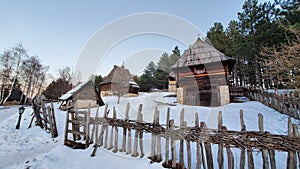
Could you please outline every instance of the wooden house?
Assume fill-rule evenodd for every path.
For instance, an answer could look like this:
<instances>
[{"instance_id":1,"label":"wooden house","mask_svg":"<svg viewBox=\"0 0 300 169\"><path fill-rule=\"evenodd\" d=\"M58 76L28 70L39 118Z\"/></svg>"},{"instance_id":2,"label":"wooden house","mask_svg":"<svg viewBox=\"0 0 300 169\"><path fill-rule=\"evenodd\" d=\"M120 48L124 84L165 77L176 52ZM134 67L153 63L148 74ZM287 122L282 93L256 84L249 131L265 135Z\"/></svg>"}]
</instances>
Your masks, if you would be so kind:
<instances>
[{"instance_id":1,"label":"wooden house","mask_svg":"<svg viewBox=\"0 0 300 169\"><path fill-rule=\"evenodd\" d=\"M129 93L138 94L139 90L139 87L132 79L133 76L130 73L128 69L127 69L123 66L120 67L116 65L114 65L114 67L107 76L103 78L103 82L101 84L101 96L119 95L123 95Z\"/></svg>"},{"instance_id":2,"label":"wooden house","mask_svg":"<svg viewBox=\"0 0 300 169\"><path fill-rule=\"evenodd\" d=\"M234 59L225 55L199 38L198 38L196 42L187 49L180 58L177 63L172 66L171 69L176 75L177 91L177 101L182 104L193 105L197 106L201 105L206 106L214 106L223 105L229 103L229 82L231 73L235 63Z\"/></svg>"},{"instance_id":3,"label":"wooden house","mask_svg":"<svg viewBox=\"0 0 300 169\"><path fill-rule=\"evenodd\" d=\"M104 103L100 95L100 92L96 89L94 84L91 80L84 82L78 85L74 88L69 91L60 97L59 100L63 102L62 103L60 107L60 109L64 109L68 102L71 102L72 104L76 104L77 108L88 108L89 106L94 107L98 106L96 105L102 106L105 104Z\"/></svg>"},{"instance_id":4,"label":"wooden house","mask_svg":"<svg viewBox=\"0 0 300 169\"><path fill-rule=\"evenodd\" d=\"M129 84L129 93L136 94L138 94L139 90L139 87L137 83L132 79L130 79Z\"/></svg>"}]
</instances>

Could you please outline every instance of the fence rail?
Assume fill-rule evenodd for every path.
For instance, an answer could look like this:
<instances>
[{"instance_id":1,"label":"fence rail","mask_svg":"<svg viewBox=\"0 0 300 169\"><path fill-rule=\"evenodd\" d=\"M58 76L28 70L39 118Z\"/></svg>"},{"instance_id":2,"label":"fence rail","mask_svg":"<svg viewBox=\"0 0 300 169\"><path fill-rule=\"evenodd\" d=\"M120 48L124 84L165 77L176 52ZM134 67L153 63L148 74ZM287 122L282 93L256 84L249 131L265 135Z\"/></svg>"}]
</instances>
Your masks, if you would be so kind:
<instances>
[{"instance_id":1,"label":"fence rail","mask_svg":"<svg viewBox=\"0 0 300 169\"><path fill-rule=\"evenodd\" d=\"M275 93L271 93L266 91L258 90L250 90L249 93L250 99L254 100L259 101L267 106L272 108L276 110L281 113L288 115L296 119L300 120L300 98L290 97L289 96L284 94L280 95Z\"/></svg>"},{"instance_id":2,"label":"fence rail","mask_svg":"<svg viewBox=\"0 0 300 169\"><path fill-rule=\"evenodd\" d=\"M198 113L195 114L195 126L187 126L187 122L184 118L185 112L183 108L180 113L180 126L175 126L175 121L170 118L170 109L167 110L166 117L166 125L159 124L160 113L157 107L154 111L153 123L149 123L143 122L143 115L142 111L143 105L139 106L138 112L136 120L129 120L128 116L130 104L128 102L125 112L125 119L118 119L115 108L113 108L113 117L108 117L108 105L104 108L103 116L99 117L98 108L95 117L90 117L90 113L88 109L84 116L76 117L78 110L72 109L66 113L74 115L71 121L69 116L66 123L65 144L74 147L87 148L90 144L94 143L94 149L90 156L95 156L99 146L105 148L115 153L119 151L127 153L134 157L140 156L141 158L145 156L143 138L145 133L151 133L151 139L150 145L145 145L152 148L149 157L152 162L159 162L163 161L162 165L167 168L215 168L213 157L212 145L218 145L217 166L220 168L245 168L246 163L248 168L252 168L256 167L254 161L253 152L261 152L263 164L262 168L276 168L276 151L281 151L288 152L286 163L288 168L296 168L299 164L300 158L299 154L300 150L300 141L297 123L293 125L290 117L288 121L288 135L283 135L273 134L264 131L264 126L262 113L258 115L258 121L259 131L247 131L243 116L243 110L240 111L240 117L241 131L227 130L226 126L223 126L223 116L220 110L218 120L218 129L211 129L207 128L205 122L199 122L198 117ZM234 157L232 150L234 148L239 148L241 152L239 157ZM240 158L240 166L234 166L234 159ZM119 131L122 127L122 132L120 135L123 137L119 138ZM175 147L179 141L179 152ZM162 145L162 139L165 139L165 145ZM79 146L81 140L85 146ZM79 135L83 135L85 137L75 138ZM72 140L67 136L71 134ZM119 139L121 139L121 145L119 145ZM192 145L194 145L195 149L191 149ZM227 163L224 163L226 155ZM85 129L80 131L81 126ZM164 158L162 151L164 149ZM92 124L92 128L88 127Z\"/></svg>"}]
</instances>

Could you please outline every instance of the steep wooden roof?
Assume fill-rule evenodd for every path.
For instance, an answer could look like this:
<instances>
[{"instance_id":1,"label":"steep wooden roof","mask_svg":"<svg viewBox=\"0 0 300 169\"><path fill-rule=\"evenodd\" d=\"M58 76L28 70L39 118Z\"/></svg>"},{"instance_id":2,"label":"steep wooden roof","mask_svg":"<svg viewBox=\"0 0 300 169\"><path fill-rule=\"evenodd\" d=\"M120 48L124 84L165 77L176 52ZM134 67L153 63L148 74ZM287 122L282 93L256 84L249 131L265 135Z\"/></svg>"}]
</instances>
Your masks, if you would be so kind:
<instances>
[{"instance_id":1,"label":"steep wooden roof","mask_svg":"<svg viewBox=\"0 0 300 169\"><path fill-rule=\"evenodd\" d=\"M223 61L231 61L235 64L235 60L233 58L226 56L222 53L199 38L198 38L196 42L186 50L185 50L183 54L177 62L170 68L176 69L176 68L192 66L197 65L205 64Z\"/></svg>"},{"instance_id":2,"label":"steep wooden roof","mask_svg":"<svg viewBox=\"0 0 300 169\"><path fill-rule=\"evenodd\" d=\"M93 82L90 80L87 81L79 84L69 91L60 97L59 100L68 100L70 97L84 89L87 86L92 86L93 88ZM92 92L91 94L93 96L94 96Z\"/></svg>"},{"instance_id":3,"label":"steep wooden roof","mask_svg":"<svg viewBox=\"0 0 300 169\"><path fill-rule=\"evenodd\" d=\"M107 76L103 78L103 82L100 84L113 83L120 83L120 79L125 79L129 81L129 80L132 76L129 71L129 70L123 67L124 66L120 67L116 65L114 65L114 67L111 71Z\"/></svg>"}]
</instances>

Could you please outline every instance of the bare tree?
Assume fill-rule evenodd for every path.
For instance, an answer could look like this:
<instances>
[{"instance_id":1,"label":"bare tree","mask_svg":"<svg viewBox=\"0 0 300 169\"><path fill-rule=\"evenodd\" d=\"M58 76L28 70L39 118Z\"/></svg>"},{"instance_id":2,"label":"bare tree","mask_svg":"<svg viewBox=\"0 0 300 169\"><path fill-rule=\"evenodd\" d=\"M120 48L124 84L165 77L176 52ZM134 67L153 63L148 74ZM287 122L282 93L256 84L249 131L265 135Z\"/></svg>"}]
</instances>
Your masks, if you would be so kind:
<instances>
[{"instance_id":1,"label":"bare tree","mask_svg":"<svg viewBox=\"0 0 300 169\"><path fill-rule=\"evenodd\" d=\"M66 66L64 67L63 67L59 69L58 68L58 72L59 78L60 78L69 82L71 82L73 74L70 67Z\"/></svg>"},{"instance_id":2,"label":"bare tree","mask_svg":"<svg viewBox=\"0 0 300 169\"><path fill-rule=\"evenodd\" d=\"M26 93L26 97L25 102L26 103L28 98L32 98L40 92L41 90L42 85L45 80L46 73L48 69L48 67L43 66L37 56L32 56L22 61L21 70L22 73L21 74L23 79L24 85L24 92Z\"/></svg>"},{"instance_id":3,"label":"bare tree","mask_svg":"<svg viewBox=\"0 0 300 169\"><path fill-rule=\"evenodd\" d=\"M21 62L23 58L27 56L27 52L22 45L23 44L18 44L17 46L9 50L4 51L4 52L1 57L1 65L2 63L1 72L2 72L0 76L2 84L1 85L0 103L1 105L5 103L11 95L12 92L16 85L18 77L19 77L20 69Z\"/></svg>"},{"instance_id":4,"label":"bare tree","mask_svg":"<svg viewBox=\"0 0 300 169\"><path fill-rule=\"evenodd\" d=\"M12 70L12 66L14 63L13 57L12 55L12 51L10 50L6 50L1 56L1 75L0 73L1 79L1 85L0 100L0 104L2 105L4 101L5 95L5 93L8 87L9 87L11 74Z\"/></svg>"}]
</instances>

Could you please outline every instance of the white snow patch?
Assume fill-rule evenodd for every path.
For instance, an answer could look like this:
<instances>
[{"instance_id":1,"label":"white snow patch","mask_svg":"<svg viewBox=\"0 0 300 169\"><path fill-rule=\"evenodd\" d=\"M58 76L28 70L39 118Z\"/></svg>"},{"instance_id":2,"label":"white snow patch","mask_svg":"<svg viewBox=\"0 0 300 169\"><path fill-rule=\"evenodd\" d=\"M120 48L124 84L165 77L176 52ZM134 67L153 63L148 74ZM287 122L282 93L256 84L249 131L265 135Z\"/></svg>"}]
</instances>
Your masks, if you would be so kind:
<instances>
[{"instance_id":1,"label":"white snow patch","mask_svg":"<svg viewBox=\"0 0 300 169\"><path fill-rule=\"evenodd\" d=\"M156 169L163 168L161 163L150 164L150 160L147 158L150 152L150 134L145 134L144 149L145 147L145 158L134 158L124 153L113 153L103 148L99 148L95 157L89 157L93 149L92 144L87 150L76 150L63 145L65 121L65 112L58 109L59 103L54 104L58 131L58 137L54 139L51 138L51 134L38 127L33 125L30 129L27 128L31 120L32 110L31 106L26 108L22 118L20 130L16 130L15 127L18 117L18 110L19 106L4 107L0 107L0 168L10 169L19 168L29 168L38 169L43 168L47 169L56 168L65 168L80 169L85 168L94 169L98 168L113 169L118 168L131 169L152 168ZM144 121L149 122L153 121L154 108L158 107L160 114L160 124L166 125L166 114L168 106L171 111L171 119L175 120L175 125L179 125L180 111L184 108L186 121L189 126L195 126L195 113L199 112L199 121L205 121L209 128L217 129L217 119L219 110L223 112L223 124L230 130L241 130L239 113L241 108L244 112L244 117L247 130L258 130L258 113L262 113L264 117L264 122L265 130L274 134L287 134L287 126L288 116L283 115L272 109L267 107L260 103L255 101L250 101L242 103L234 103L219 107L205 107L189 106L178 104L175 106L169 106L154 102L154 100L159 100L165 102L169 102L168 98L164 97L167 93L142 93L137 97L121 97L120 104L116 104L118 99L116 96L103 97L103 101L109 105L110 112L108 116L112 117L112 110L115 105L118 118L124 118L126 105L129 101L131 105L129 115L129 119L136 119L139 104L143 104L143 113ZM285 168L287 153L276 152L277 164L277 168ZM262 162L261 153L253 152L254 162L257 168L262 167ZM232 149L235 159L235 166L238 166L240 149ZM213 155L215 168L217 168L217 145L213 145ZM192 143L192 153L193 167L195 167L195 143ZM104 105L98 110L101 117L104 110ZM95 116L95 107L90 115ZM166 140L162 139L162 146L163 148ZM119 138L121 138L122 129L118 129L120 134ZM226 154L224 160L226 167L227 163ZM299 121L293 119L294 122L299 124Z\"/></svg>"}]
</instances>

